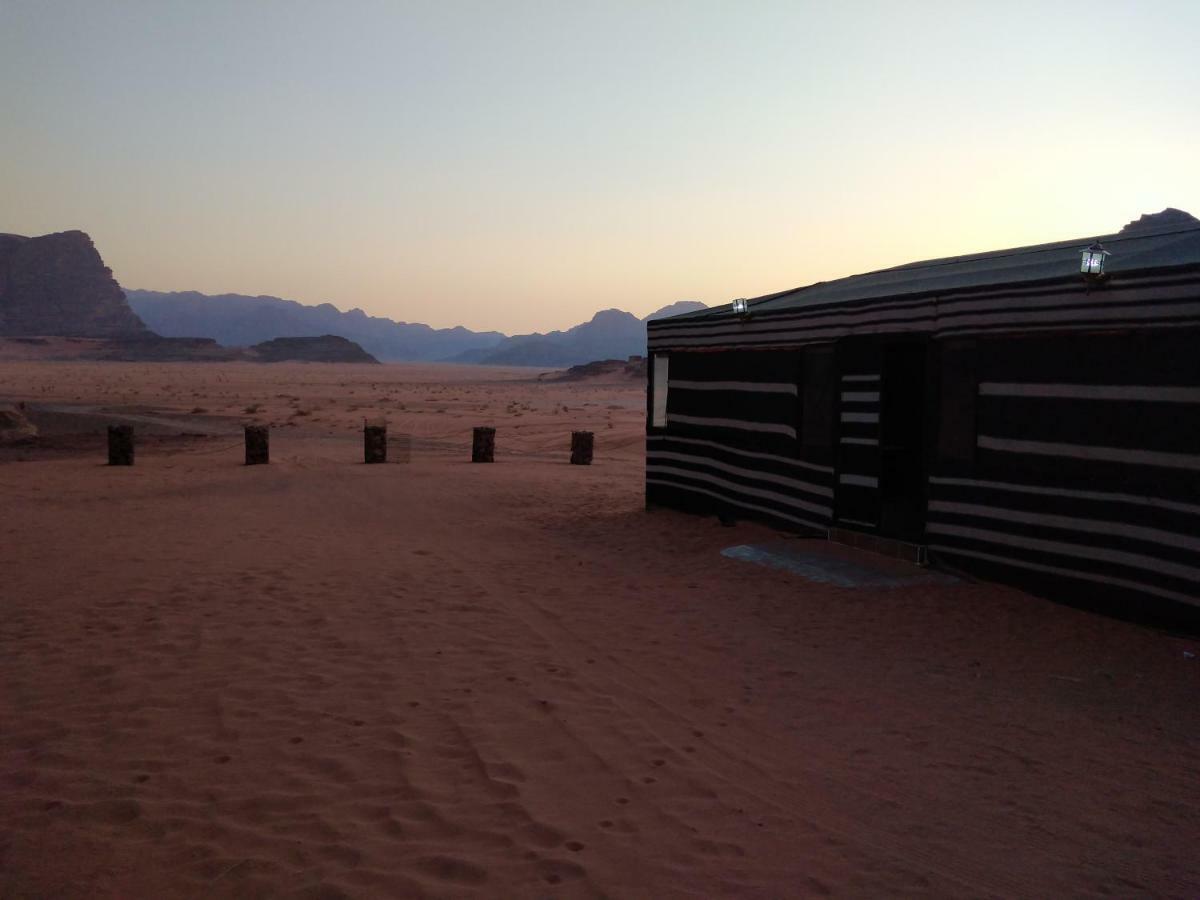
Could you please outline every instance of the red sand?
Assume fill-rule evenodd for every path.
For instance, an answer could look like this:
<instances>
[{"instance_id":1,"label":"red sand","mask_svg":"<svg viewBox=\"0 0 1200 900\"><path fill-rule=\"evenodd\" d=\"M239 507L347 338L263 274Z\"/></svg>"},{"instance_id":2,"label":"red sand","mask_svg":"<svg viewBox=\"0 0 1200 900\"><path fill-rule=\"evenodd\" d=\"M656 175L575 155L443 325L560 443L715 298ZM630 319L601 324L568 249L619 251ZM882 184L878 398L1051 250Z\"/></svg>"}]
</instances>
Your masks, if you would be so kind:
<instances>
[{"instance_id":1,"label":"red sand","mask_svg":"<svg viewBox=\"0 0 1200 900\"><path fill-rule=\"evenodd\" d=\"M147 441L133 469L103 467L103 437L80 438L41 460L0 464L0 778L0 897L410 897L1196 896L1200 891L1200 660L1183 656L1200 644L986 585L930 585L886 591L838 589L720 557L721 547L778 537L764 528L641 509L643 386L528 383L529 371L402 367L81 364L0 362L0 400L140 407L222 433L206 439ZM415 438L409 465L361 466L361 418L382 413ZM233 423L255 417L274 423L271 466L243 468ZM467 464L471 425L497 425L497 464ZM566 465L570 430L597 431L596 465Z\"/></svg>"}]
</instances>

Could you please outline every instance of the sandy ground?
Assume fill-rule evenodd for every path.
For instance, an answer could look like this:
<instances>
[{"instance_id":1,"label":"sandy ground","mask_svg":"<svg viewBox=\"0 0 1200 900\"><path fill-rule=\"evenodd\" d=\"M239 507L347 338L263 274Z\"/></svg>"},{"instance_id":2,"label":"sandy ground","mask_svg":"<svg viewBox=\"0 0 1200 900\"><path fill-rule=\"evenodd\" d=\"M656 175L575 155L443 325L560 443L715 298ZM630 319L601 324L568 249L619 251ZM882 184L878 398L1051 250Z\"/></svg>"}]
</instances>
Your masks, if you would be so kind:
<instances>
[{"instance_id":1,"label":"sandy ground","mask_svg":"<svg viewBox=\"0 0 1200 900\"><path fill-rule=\"evenodd\" d=\"M1198 896L1200 887L1200 665L1198 641L1066 608L1004 588L959 583L876 590L835 588L719 556L722 547L778 538L766 529L641 508L643 391L640 383L533 384L528 370L392 366L163 365L0 362L0 400L23 400L41 411L45 443L0 458L0 897L421 897ZM362 466L361 419L381 414L413 438L410 463ZM143 436L135 468L106 468L100 425L117 415L133 416ZM241 466L240 423L255 419L273 424L271 466ZM497 464L466 463L473 424L497 426ZM565 463L571 428L595 430L598 460L589 469Z\"/></svg>"}]
</instances>

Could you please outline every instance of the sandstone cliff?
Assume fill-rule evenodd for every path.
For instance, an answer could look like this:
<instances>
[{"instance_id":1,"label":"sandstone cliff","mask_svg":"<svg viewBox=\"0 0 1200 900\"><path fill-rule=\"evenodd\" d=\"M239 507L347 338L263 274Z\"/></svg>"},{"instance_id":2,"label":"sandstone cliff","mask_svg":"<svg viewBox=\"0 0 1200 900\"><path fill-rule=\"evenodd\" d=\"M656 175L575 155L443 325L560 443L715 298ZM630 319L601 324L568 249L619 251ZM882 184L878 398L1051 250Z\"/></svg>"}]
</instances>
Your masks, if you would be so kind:
<instances>
[{"instance_id":1,"label":"sandstone cliff","mask_svg":"<svg viewBox=\"0 0 1200 900\"><path fill-rule=\"evenodd\" d=\"M0 335L58 335L88 337L148 336L148 329L129 306L123 292L102 260L88 235L81 231L67 231L33 238L7 234L0 235Z\"/></svg>"}]
</instances>

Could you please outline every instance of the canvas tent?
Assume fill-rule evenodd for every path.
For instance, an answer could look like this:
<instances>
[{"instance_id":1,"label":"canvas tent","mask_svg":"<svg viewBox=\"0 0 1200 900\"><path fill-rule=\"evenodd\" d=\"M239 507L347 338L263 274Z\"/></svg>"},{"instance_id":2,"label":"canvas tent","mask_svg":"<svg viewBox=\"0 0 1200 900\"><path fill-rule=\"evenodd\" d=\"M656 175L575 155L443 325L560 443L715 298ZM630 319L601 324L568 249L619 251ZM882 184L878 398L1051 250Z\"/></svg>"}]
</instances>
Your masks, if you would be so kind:
<instances>
[{"instance_id":1,"label":"canvas tent","mask_svg":"<svg viewBox=\"0 0 1200 900\"><path fill-rule=\"evenodd\" d=\"M1100 281L1080 275L1080 253L1095 237L906 265L752 299L742 315L725 306L648 323L649 372L646 485L647 503L754 518L808 534L856 534L915 547L948 565L1059 597L1123 605L1160 603L1200 607L1200 220L1170 209L1098 239L1111 254Z\"/></svg>"}]
</instances>

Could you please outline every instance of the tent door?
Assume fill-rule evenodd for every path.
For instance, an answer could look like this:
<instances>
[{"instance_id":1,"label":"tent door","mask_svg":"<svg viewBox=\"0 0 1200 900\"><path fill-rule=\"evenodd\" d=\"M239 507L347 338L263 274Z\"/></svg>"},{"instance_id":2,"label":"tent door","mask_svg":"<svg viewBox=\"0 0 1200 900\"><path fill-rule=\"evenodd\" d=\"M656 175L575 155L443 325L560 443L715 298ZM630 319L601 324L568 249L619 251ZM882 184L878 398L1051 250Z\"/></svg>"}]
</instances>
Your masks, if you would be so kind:
<instances>
[{"instance_id":1,"label":"tent door","mask_svg":"<svg viewBox=\"0 0 1200 900\"><path fill-rule=\"evenodd\" d=\"M916 543L921 541L924 531L925 492L926 370L927 344L923 342L888 343L883 349L881 380L879 481L880 507L879 533L889 537Z\"/></svg>"}]
</instances>

